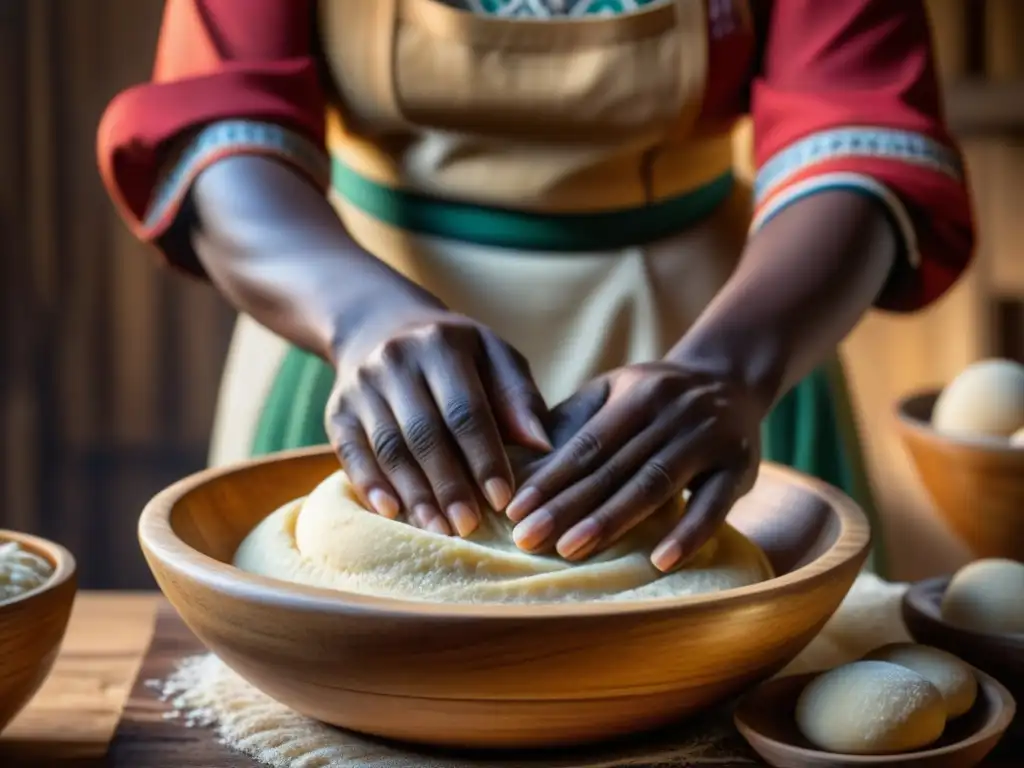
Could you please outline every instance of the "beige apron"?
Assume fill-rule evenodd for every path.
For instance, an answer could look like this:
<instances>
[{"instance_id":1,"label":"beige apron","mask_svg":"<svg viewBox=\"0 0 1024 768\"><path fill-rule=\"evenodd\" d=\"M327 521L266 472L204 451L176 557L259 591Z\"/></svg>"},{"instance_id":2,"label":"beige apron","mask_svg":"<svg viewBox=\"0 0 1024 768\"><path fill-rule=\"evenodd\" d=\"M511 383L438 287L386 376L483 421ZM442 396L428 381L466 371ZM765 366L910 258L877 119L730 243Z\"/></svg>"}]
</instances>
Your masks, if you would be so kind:
<instances>
[{"instance_id":1,"label":"beige apron","mask_svg":"<svg viewBox=\"0 0 1024 768\"><path fill-rule=\"evenodd\" d=\"M329 147L335 160L381 186L449 199L536 212L596 212L641 206L689 191L730 168L733 148L727 128L696 125L707 76L707 25L703 0L671 0L624 16L526 21L473 15L430 0L322 0L320 28L324 53L337 90L328 123ZM408 232L381 221L336 195L333 201L351 234L366 249L422 285L455 310L485 322L527 357L543 394L553 403L570 395L587 379L616 366L658 358L683 335L733 271L745 241L750 213L749 185L740 182L712 215L676 235L634 247L599 251L541 252L489 246ZM219 465L248 456L260 408L285 350L285 343L243 316L239 322L223 382L211 456Z\"/></svg>"}]
</instances>

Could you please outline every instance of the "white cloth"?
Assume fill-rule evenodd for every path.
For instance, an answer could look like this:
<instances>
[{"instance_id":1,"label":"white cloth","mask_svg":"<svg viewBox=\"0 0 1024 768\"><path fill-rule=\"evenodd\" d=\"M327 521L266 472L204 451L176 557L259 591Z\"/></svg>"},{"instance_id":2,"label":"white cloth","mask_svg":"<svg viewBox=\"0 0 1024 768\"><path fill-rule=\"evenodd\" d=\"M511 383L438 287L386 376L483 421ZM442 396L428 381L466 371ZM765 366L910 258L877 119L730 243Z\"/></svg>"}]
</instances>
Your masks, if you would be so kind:
<instances>
[{"instance_id":1,"label":"white cloth","mask_svg":"<svg viewBox=\"0 0 1024 768\"><path fill-rule=\"evenodd\" d=\"M227 746L247 754L269 768L625 768L629 766L733 766L754 760L732 725L729 707L689 721L651 743L616 748L580 751L536 758L474 759L415 751L331 728L297 714L251 687L211 654L186 660L171 679L154 683L172 703L174 714L192 727L212 727ZM863 574L819 636L781 674L786 675L823 670L855 660L878 646L909 639L901 618L900 605L906 586L887 583L870 574Z\"/></svg>"}]
</instances>

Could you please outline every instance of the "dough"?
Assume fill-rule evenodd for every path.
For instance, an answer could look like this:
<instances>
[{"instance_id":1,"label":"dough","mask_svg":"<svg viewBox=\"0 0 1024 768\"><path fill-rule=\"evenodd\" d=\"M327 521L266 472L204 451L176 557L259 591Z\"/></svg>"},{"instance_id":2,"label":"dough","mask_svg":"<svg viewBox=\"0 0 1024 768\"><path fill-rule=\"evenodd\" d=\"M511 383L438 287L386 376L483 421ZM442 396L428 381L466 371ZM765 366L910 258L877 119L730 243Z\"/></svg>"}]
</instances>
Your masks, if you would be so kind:
<instances>
[{"instance_id":1,"label":"dough","mask_svg":"<svg viewBox=\"0 0 1024 768\"><path fill-rule=\"evenodd\" d=\"M1024 366L1011 360L993 359L978 362L968 367L945 388L938 398L933 409L932 424L937 431L950 435L966 437L996 437L1007 438L1024 427Z\"/></svg>"},{"instance_id":2,"label":"dough","mask_svg":"<svg viewBox=\"0 0 1024 768\"><path fill-rule=\"evenodd\" d=\"M681 512L675 509L654 515L609 550L581 564L571 564L555 556L525 554L512 543L511 524L504 515L490 513L468 539L443 536L370 513L359 504L344 473L338 472L323 481L307 498L294 501L268 516L247 536L235 554L234 564L245 571L298 583L384 597L439 602L553 602L642 599L711 592L758 583L773 576L762 550L728 525L700 551L690 566L666 576L649 564L650 552Z\"/></svg>"},{"instance_id":3,"label":"dough","mask_svg":"<svg viewBox=\"0 0 1024 768\"><path fill-rule=\"evenodd\" d=\"M1024 448L1024 426L1023 426L1013 434L1010 438L1010 442L1011 446L1015 447Z\"/></svg>"},{"instance_id":4,"label":"dough","mask_svg":"<svg viewBox=\"0 0 1024 768\"><path fill-rule=\"evenodd\" d=\"M896 643L879 648L867 655L866 660L889 662L909 669L917 673L933 684L942 695L945 703L947 718L951 719L961 716L971 709L976 699L978 687L976 676L970 666L955 656L947 652L933 647L908 643Z\"/></svg>"},{"instance_id":5,"label":"dough","mask_svg":"<svg viewBox=\"0 0 1024 768\"><path fill-rule=\"evenodd\" d=\"M945 727L946 711L940 691L920 674L901 666L879 661L860 661L834 669L815 678L800 695L796 709L796 722L801 733L816 747L830 752L859 755L895 754L923 748L939 739Z\"/></svg>"},{"instance_id":6,"label":"dough","mask_svg":"<svg viewBox=\"0 0 1024 768\"><path fill-rule=\"evenodd\" d=\"M1024 634L1024 564L1006 559L982 559L969 564L956 573L944 594L941 605L942 619L957 627L982 633L999 634Z\"/></svg>"}]
</instances>

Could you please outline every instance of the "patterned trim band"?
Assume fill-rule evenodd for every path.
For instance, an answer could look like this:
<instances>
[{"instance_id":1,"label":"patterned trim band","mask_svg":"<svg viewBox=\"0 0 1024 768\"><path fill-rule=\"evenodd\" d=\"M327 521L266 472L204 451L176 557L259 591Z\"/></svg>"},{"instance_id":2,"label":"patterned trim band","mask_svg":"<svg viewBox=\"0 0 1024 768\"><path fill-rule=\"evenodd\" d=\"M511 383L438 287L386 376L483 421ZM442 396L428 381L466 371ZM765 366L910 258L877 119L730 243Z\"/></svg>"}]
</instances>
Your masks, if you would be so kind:
<instances>
[{"instance_id":1,"label":"patterned trim band","mask_svg":"<svg viewBox=\"0 0 1024 768\"><path fill-rule=\"evenodd\" d=\"M180 203L199 174L219 159L235 154L252 154L272 156L282 159L306 175L321 189L326 190L330 187L330 161L326 153L314 143L301 135L280 125L242 120L230 120L211 124L194 135L169 163L165 173L157 183L144 226L147 230L156 230L166 223L166 219L175 215Z\"/></svg>"},{"instance_id":2,"label":"patterned trim band","mask_svg":"<svg viewBox=\"0 0 1024 768\"><path fill-rule=\"evenodd\" d=\"M759 169L755 183L755 198L759 204L789 178L812 165L840 158L883 158L925 166L959 181L963 178L962 164L956 152L927 136L914 132L872 127L850 127L815 133L778 152Z\"/></svg>"},{"instance_id":3,"label":"patterned trim band","mask_svg":"<svg viewBox=\"0 0 1024 768\"><path fill-rule=\"evenodd\" d=\"M900 233L908 263L916 268L920 261L916 232L913 222L903 203L897 195L874 178L861 174L846 172L835 172L812 177L794 184L773 198L769 204L758 210L751 224L750 233L755 233L783 209L800 200L824 191L844 189L867 193L884 204Z\"/></svg>"}]
</instances>

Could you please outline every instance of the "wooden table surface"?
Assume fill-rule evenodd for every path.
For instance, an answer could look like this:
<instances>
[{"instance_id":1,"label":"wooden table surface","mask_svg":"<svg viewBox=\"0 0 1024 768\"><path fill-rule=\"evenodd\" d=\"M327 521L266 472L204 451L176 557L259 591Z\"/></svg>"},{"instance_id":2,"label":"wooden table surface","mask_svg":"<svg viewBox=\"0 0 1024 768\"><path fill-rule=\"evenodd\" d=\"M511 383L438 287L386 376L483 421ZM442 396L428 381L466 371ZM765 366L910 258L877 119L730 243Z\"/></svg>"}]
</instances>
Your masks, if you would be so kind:
<instances>
[{"instance_id":1,"label":"wooden table surface","mask_svg":"<svg viewBox=\"0 0 1024 768\"><path fill-rule=\"evenodd\" d=\"M138 728L122 728L130 743L109 753L110 744L136 680L137 673L152 639L154 622L163 599L156 594L84 593L78 596L63 646L50 677L32 702L0 737L0 764L6 768L119 768L151 764L137 752L147 747L132 736ZM985 761L984 768L1021 768L1021 757L1007 755L1013 748L1000 750L1005 756ZM200 761L204 768L228 768L237 762L226 754L216 764ZM152 745L154 758L168 749L161 739ZM140 722L157 719L160 713L147 712L144 704ZM132 708L137 710L140 685L135 687ZM127 762L109 755L123 752ZM171 649L154 649L166 655Z\"/></svg>"}]
</instances>

